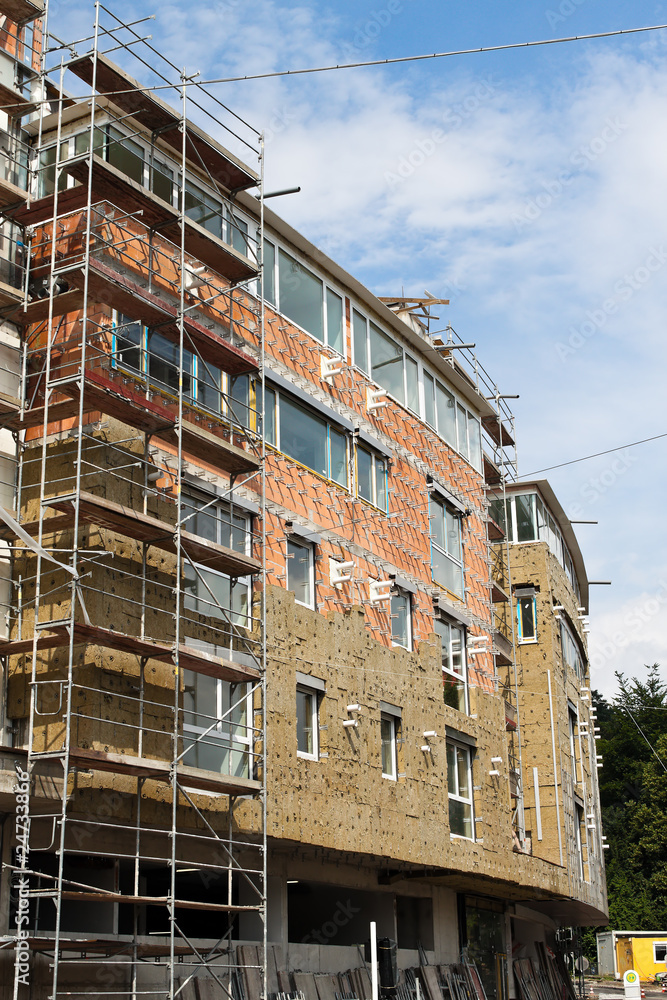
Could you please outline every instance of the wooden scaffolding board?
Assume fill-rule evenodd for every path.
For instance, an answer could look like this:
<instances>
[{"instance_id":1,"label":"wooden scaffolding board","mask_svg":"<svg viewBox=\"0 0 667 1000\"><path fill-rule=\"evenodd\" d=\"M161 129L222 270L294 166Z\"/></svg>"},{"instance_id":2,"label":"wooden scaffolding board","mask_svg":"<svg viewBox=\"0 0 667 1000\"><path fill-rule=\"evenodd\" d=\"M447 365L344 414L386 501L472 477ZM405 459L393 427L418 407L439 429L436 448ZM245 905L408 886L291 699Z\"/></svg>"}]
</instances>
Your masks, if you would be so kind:
<instances>
[{"instance_id":1,"label":"wooden scaffolding board","mask_svg":"<svg viewBox=\"0 0 667 1000\"><path fill-rule=\"evenodd\" d=\"M172 779L172 762L131 756L76 747L71 747L69 753L70 765L78 768L137 777L170 783ZM177 771L177 781L181 786L197 790L230 795L256 795L261 789L262 785L260 781L221 774L179 764Z\"/></svg>"},{"instance_id":2,"label":"wooden scaffolding board","mask_svg":"<svg viewBox=\"0 0 667 1000\"><path fill-rule=\"evenodd\" d=\"M159 131L163 140L171 145L180 154L182 137L179 127L181 119L177 112L155 94L147 92L140 84L104 55L98 53L95 71L95 85L98 92L109 96L115 105L134 117L152 132ZM258 175L191 122L187 122L188 154L194 162L202 162L216 180L228 190L238 190L255 186L259 180ZM88 54L69 64L69 70L92 87L93 81L93 54Z\"/></svg>"}]
</instances>

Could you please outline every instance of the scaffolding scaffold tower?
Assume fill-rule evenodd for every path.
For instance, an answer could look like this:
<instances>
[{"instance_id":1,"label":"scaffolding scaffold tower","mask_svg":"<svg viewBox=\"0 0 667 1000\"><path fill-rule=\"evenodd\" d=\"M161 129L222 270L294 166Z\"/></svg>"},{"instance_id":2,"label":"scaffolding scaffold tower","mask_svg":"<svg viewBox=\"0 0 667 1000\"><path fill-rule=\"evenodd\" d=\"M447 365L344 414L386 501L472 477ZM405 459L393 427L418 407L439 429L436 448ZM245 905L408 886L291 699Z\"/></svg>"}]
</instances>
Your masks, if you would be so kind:
<instances>
[{"instance_id":1,"label":"scaffolding scaffold tower","mask_svg":"<svg viewBox=\"0 0 667 1000\"><path fill-rule=\"evenodd\" d=\"M26 907L32 994L51 997L89 995L243 999L250 978L266 998L266 683L263 420L264 320L261 259L263 240L263 137L158 52L141 32L144 19L128 24L97 2L93 35L67 44L44 32L40 113L30 125L28 198L11 204L12 224L21 228L25 267L22 302L10 318L22 327L20 406L2 405L1 424L15 433L18 455L15 517L3 513L4 537L11 545L13 585L9 638L0 644L14 716L24 724L22 772L29 783L29 824L10 861L14 891L15 947L21 936L15 916ZM235 192L257 189L256 231L235 215ZM15 963L14 998L25 996L19 961ZM256 157L257 170L247 167L227 146ZM180 99L177 111L162 98L165 93ZM135 65L143 86L124 68Z\"/></svg>"}]
</instances>

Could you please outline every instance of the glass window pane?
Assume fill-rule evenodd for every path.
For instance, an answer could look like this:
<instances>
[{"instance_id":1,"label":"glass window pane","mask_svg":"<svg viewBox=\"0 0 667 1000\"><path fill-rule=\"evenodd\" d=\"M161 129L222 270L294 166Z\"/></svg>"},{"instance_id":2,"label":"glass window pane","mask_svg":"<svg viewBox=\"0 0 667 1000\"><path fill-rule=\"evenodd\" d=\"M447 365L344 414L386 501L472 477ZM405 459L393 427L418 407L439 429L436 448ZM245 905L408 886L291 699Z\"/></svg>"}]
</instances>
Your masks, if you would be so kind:
<instances>
[{"instance_id":1,"label":"glass window pane","mask_svg":"<svg viewBox=\"0 0 667 1000\"><path fill-rule=\"evenodd\" d=\"M174 175L173 171L155 159L152 165L151 188L155 194L170 205L173 203L173 181Z\"/></svg>"},{"instance_id":2,"label":"glass window pane","mask_svg":"<svg viewBox=\"0 0 667 1000\"><path fill-rule=\"evenodd\" d=\"M276 403L276 396L274 390L267 387L265 391L264 417L266 441L271 445L276 446L276 421L275 417Z\"/></svg>"},{"instance_id":3,"label":"glass window pane","mask_svg":"<svg viewBox=\"0 0 667 1000\"><path fill-rule=\"evenodd\" d=\"M275 286L275 246L267 241L264 242L263 271L264 295L265 300L275 306L276 305Z\"/></svg>"},{"instance_id":4,"label":"glass window pane","mask_svg":"<svg viewBox=\"0 0 667 1000\"><path fill-rule=\"evenodd\" d=\"M327 342L330 347L342 354L344 353L343 336L343 303L342 298L329 289L327 289Z\"/></svg>"},{"instance_id":5,"label":"glass window pane","mask_svg":"<svg viewBox=\"0 0 667 1000\"><path fill-rule=\"evenodd\" d=\"M115 340L115 361L119 365L137 372L142 372L142 351L143 329L142 325L121 314L118 317Z\"/></svg>"},{"instance_id":6,"label":"glass window pane","mask_svg":"<svg viewBox=\"0 0 667 1000\"><path fill-rule=\"evenodd\" d=\"M392 642L405 648L410 648L410 597L405 594L399 593L391 596L390 609L391 622Z\"/></svg>"},{"instance_id":7,"label":"glass window pane","mask_svg":"<svg viewBox=\"0 0 667 1000\"><path fill-rule=\"evenodd\" d=\"M458 681L450 675L443 676L443 682L444 704L460 712L465 713L466 709L465 692L465 683L462 681Z\"/></svg>"},{"instance_id":8,"label":"glass window pane","mask_svg":"<svg viewBox=\"0 0 667 1000\"><path fill-rule=\"evenodd\" d=\"M213 721L209 716L217 717L217 679L184 668L183 672L184 688L183 698L184 724L197 727L206 731Z\"/></svg>"},{"instance_id":9,"label":"glass window pane","mask_svg":"<svg viewBox=\"0 0 667 1000\"><path fill-rule=\"evenodd\" d=\"M448 791L450 795L457 793L457 779L456 756L456 749L454 745L447 743L447 760L448 782Z\"/></svg>"},{"instance_id":10,"label":"glass window pane","mask_svg":"<svg viewBox=\"0 0 667 1000\"><path fill-rule=\"evenodd\" d=\"M118 130L109 125L108 132L109 137L108 154L108 162L127 176L143 185L144 161L144 153L143 148L131 139L126 137Z\"/></svg>"},{"instance_id":11,"label":"glass window pane","mask_svg":"<svg viewBox=\"0 0 667 1000\"><path fill-rule=\"evenodd\" d=\"M353 311L353 334L354 356L354 364L364 372L368 373L367 329L367 321L358 312Z\"/></svg>"},{"instance_id":12,"label":"glass window pane","mask_svg":"<svg viewBox=\"0 0 667 1000\"><path fill-rule=\"evenodd\" d=\"M395 749L395 720L387 716L381 716L381 740L382 762L382 772L384 776L391 777L395 777L396 773L395 760L396 760Z\"/></svg>"},{"instance_id":13,"label":"glass window pane","mask_svg":"<svg viewBox=\"0 0 667 1000\"><path fill-rule=\"evenodd\" d=\"M439 636L441 643L441 660L443 669L450 669L450 627L448 623L439 618L435 618L434 623L434 631Z\"/></svg>"},{"instance_id":14,"label":"glass window pane","mask_svg":"<svg viewBox=\"0 0 667 1000\"><path fill-rule=\"evenodd\" d=\"M200 188L186 180L184 200L186 216L193 221L215 235L218 239L222 239L222 204L210 196Z\"/></svg>"},{"instance_id":15,"label":"glass window pane","mask_svg":"<svg viewBox=\"0 0 667 1000\"><path fill-rule=\"evenodd\" d=\"M386 473L386 465L385 460L375 457L375 476L376 504L379 509L387 511L387 496Z\"/></svg>"},{"instance_id":16,"label":"glass window pane","mask_svg":"<svg viewBox=\"0 0 667 1000\"><path fill-rule=\"evenodd\" d=\"M453 396L440 383L436 383L437 431L451 446L456 447L456 428L455 401Z\"/></svg>"},{"instance_id":17,"label":"glass window pane","mask_svg":"<svg viewBox=\"0 0 667 1000\"><path fill-rule=\"evenodd\" d=\"M233 248L243 255L248 257L248 224L242 219L234 213L230 213L229 222L230 242Z\"/></svg>"},{"instance_id":18,"label":"glass window pane","mask_svg":"<svg viewBox=\"0 0 667 1000\"><path fill-rule=\"evenodd\" d=\"M535 638L534 615L534 598L529 597L519 599L519 623L520 637L525 640Z\"/></svg>"},{"instance_id":19,"label":"glass window pane","mask_svg":"<svg viewBox=\"0 0 667 1000\"><path fill-rule=\"evenodd\" d=\"M449 798L449 808L450 830L453 834L463 837L472 839L472 822L471 807L469 804Z\"/></svg>"},{"instance_id":20,"label":"glass window pane","mask_svg":"<svg viewBox=\"0 0 667 1000\"><path fill-rule=\"evenodd\" d=\"M314 733L313 724L314 708L313 701L316 696L313 692L309 692L301 689L297 689L297 748L299 752L314 755Z\"/></svg>"},{"instance_id":21,"label":"glass window pane","mask_svg":"<svg viewBox=\"0 0 667 1000\"><path fill-rule=\"evenodd\" d=\"M247 373L242 375L230 376L228 382L229 386L229 390L227 402L228 412L231 419L238 424L244 427L248 427L250 423L250 381Z\"/></svg>"},{"instance_id":22,"label":"glass window pane","mask_svg":"<svg viewBox=\"0 0 667 1000\"><path fill-rule=\"evenodd\" d=\"M432 570L434 580L440 584L446 589L458 596L463 596L463 576L461 566L456 564L452 559L433 546L432 553Z\"/></svg>"},{"instance_id":23,"label":"glass window pane","mask_svg":"<svg viewBox=\"0 0 667 1000\"><path fill-rule=\"evenodd\" d=\"M361 447L357 447L357 482L358 486L357 491L359 496L373 503L372 474L372 457L370 453Z\"/></svg>"},{"instance_id":24,"label":"glass window pane","mask_svg":"<svg viewBox=\"0 0 667 1000\"><path fill-rule=\"evenodd\" d=\"M279 307L281 312L320 341L324 341L323 330L323 283L284 251L279 250Z\"/></svg>"},{"instance_id":25,"label":"glass window pane","mask_svg":"<svg viewBox=\"0 0 667 1000\"><path fill-rule=\"evenodd\" d=\"M294 592L296 602L312 607L312 589L311 585L312 549L308 546L300 544L290 539L288 543L287 578L287 589Z\"/></svg>"},{"instance_id":26,"label":"glass window pane","mask_svg":"<svg viewBox=\"0 0 667 1000\"><path fill-rule=\"evenodd\" d=\"M435 385L433 377L425 371L424 373L424 419L432 427L436 427L435 397Z\"/></svg>"},{"instance_id":27,"label":"glass window pane","mask_svg":"<svg viewBox=\"0 0 667 1000\"><path fill-rule=\"evenodd\" d=\"M324 477L328 477L327 446L327 423L285 396L280 396L280 450Z\"/></svg>"},{"instance_id":28,"label":"glass window pane","mask_svg":"<svg viewBox=\"0 0 667 1000\"><path fill-rule=\"evenodd\" d=\"M214 366L198 357L197 362L198 377L197 382L197 402L203 407L217 413L221 412L221 371Z\"/></svg>"},{"instance_id":29,"label":"glass window pane","mask_svg":"<svg viewBox=\"0 0 667 1000\"><path fill-rule=\"evenodd\" d=\"M446 549L445 526L445 513L444 506L431 498L431 520L430 518L432 540L435 545L442 549Z\"/></svg>"},{"instance_id":30,"label":"glass window pane","mask_svg":"<svg viewBox=\"0 0 667 1000\"><path fill-rule=\"evenodd\" d=\"M535 494L530 495L518 496L514 499L516 504L517 536L517 542L533 541L537 539L537 530L535 510Z\"/></svg>"},{"instance_id":31,"label":"glass window pane","mask_svg":"<svg viewBox=\"0 0 667 1000\"><path fill-rule=\"evenodd\" d=\"M149 374L151 379L175 395L179 393L179 362L180 350L179 345L173 343L159 334L153 332L149 334L148 349ZM192 398L193 387L191 378L193 355L188 351L183 351L183 393L185 397Z\"/></svg>"},{"instance_id":32,"label":"glass window pane","mask_svg":"<svg viewBox=\"0 0 667 1000\"><path fill-rule=\"evenodd\" d=\"M446 522L446 550L456 561L461 561L462 556L461 547L461 520L452 513L449 508L445 508Z\"/></svg>"},{"instance_id":33,"label":"glass window pane","mask_svg":"<svg viewBox=\"0 0 667 1000\"><path fill-rule=\"evenodd\" d=\"M474 417L468 414L468 436L470 448L470 459L471 463L478 471L482 471L482 457L481 434L480 422Z\"/></svg>"},{"instance_id":34,"label":"glass window pane","mask_svg":"<svg viewBox=\"0 0 667 1000\"><path fill-rule=\"evenodd\" d=\"M406 355L405 359L406 367L405 376L406 374L406 401L407 405L415 414L420 414L419 400L418 364L410 357Z\"/></svg>"},{"instance_id":35,"label":"glass window pane","mask_svg":"<svg viewBox=\"0 0 667 1000\"><path fill-rule=\"evenodd\" d=\"M458 449L461 454L467 459L469 455L468 449L467 426L467 411L459 404L457 404L457 423Z\"/></svg>"},{"instance_id":36,"label":"glass window pane","mask_svg":"<svg viewBox=\"0 0 667 1000\"><path fill-rule=\"evenodd\" d=\"M452 671L462 676L464 672L464 634L463 630L451 625L451 667Z\"/></svg>"},{"instance_id":37,"label":"glass window pane","mask_svg":"<svg viewBox=\"0 0 667 1000\"><path fill-rule=\"evenodd\" d=\"M459 747L456 748L457 756L458 786L458 794L464 798L468 798L470 794L469 781L468 752Z\"/></svg>"},{"instance_id":38,"label":"glass window pane","mask_svg":"<svg viewBox=\"0 0 667 1000\"><path fill-rule=\"evenodd\" d=\"M341 485L347 486L347 442L346 435L331 427L329 428L330 444L330 478Z\"/></svg>"},{"instance_id":39,"label":"glass window pane","mask_svg":"<svg viewBox=\"0 0 667 1000\"><path fill-rule=\"evenodd\" d=\"M401 347L371 322L370 331L371 378L390 393L400 402L404 403L403 370L403 352Z\"/></svg>"}]
</instances>

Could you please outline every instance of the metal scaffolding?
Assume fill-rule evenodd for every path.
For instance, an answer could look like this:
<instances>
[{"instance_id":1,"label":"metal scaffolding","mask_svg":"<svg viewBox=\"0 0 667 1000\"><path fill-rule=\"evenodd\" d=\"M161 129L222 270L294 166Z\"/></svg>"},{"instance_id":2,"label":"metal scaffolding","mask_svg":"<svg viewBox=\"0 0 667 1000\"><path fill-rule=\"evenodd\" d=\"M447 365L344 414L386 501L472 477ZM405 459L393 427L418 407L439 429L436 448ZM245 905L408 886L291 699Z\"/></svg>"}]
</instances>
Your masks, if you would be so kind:
<instances>
[{"instance_id":1,"label":"metal scaffolding","mask_svg":"<svg viewBox=\"0 0 667 1000\"><path fill-rule=\"evenodd\" d=\"M5 518L5 537L12 539L14 584L9 639L0 646L13 692L22 692L30 792L31 839L10 867L28 886L31 952L45 957L40 967L50 998L104 992L116 996L194 997L194 980L215 984L215 995L243 1000L248 975L257 976L266 995L266 680L263 432L264 326L261 262L263 238L263 140L259 134L167 60L139 33L141 22L125 23L97 2L93 34L66 44L48 35L42 63L42 93L50 93L33 128L30 200L12 206L13 223L25 227L26 263L23 303L13 318L23 328L20 407L2 414L2 425L15 431L19 452L16 518ZM258 187L257 236L235 215L234 192ZM191 115L258 160L255 173L189 119ZM80 103L65 95L72 75L91 89ZM108 57L117 54L124 66L135 63L149 87L142 87ZM194 180L215 191L221 213L204 204ZM151 83L180 96L178 113L167 105ZM138 139L148 151L138 177ZM256 942L251 962L238 940ZM13 996L20 996L18 962Z\"/></svg>"}]
</instances>

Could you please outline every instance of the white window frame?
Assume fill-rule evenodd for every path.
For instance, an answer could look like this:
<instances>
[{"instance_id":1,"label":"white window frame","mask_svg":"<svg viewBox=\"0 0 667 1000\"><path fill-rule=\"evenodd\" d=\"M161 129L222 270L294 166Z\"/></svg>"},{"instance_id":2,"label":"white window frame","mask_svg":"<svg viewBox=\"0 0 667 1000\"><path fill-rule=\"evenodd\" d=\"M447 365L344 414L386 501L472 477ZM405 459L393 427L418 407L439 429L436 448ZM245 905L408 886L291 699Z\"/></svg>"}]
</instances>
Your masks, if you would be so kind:
<instances>
[{"instance_id":1,"label":"white window frame","mask_svg":"<svg viewBox=\"0 0 667 1000\"><path fill-rule=\"evenodd\" d=\"M467 662L467 631L464 626L457 622L453 622L441 614L435 619L436 631L440 638L442 647L442 659L443 681L450 679L458 684L463 684L464 696L464 707L461 714L469 715L469 696ZM448 642L448 662L453 662L456 651L454 647L457 641L461 644L460 654L461 658L461 674L446 666L446 656L444 644ZM459 632L461 637L459 640L453 637L452 630ZM449 634L445 637L439 632L437 625Z\"/></svg>"},{"instance_id":2,"label":"white window frame","mask_svg":"<svg viewBox=\"0 0 667 1000\"><path fill-rule=\"evenodd\" d=\"M266 298L267 305L277 313L285 318L292 326L301 331L322 347L335 351L340 357L345 358L347 354L346 337L345 302L346 298L345 294L318 271L314 269L309 261L305 261L291 248L284 246L271 233L271 238L265 237L263 245L270 244L274 250L273 284L275 303ZM321 340L315 335L294 321L288 314L281 311L280 296L280 284L279 257L281 252L287 256L292 258L297 264L322 284L322 309L323 339ZM342 351L329 342L328 317L328 291L341 300L342 319L341 331Z\"/></svg>"},{"instance_id":3,"label":"white window frame","mask_svg":"<svg viewBox=\"0 0 667 1000\"><path fill-rule=\"evenodd\" d=\"M350 492L350 443L349 436L342 427L338 425L326 415L299 399L269 383L266 387L267 398L272 393L274 402L273 419L273 442L267 437L267 443L299 465L308 469L316 476L345 491ZM325 474L306 465L298 458L283 450L281 438L281 398L286 396L289 402L310 414L326 425L327 429L327 470ZM345 439L345 461L346 483L341 483L332 478L332 458L331 435L332 430ZM268 404L268 398L265 407L265 415Z\"/></svg>"},{"instance_id":4,"label":"white window frame","mask_svg":"<svg viewBox=\"0 0 667 1000\"><path fill-rule=\"evenodd\" d=\"M664 964L667 960L667 940L662 941L653 941L654 964ZM657 949L661 948L663 953L661 958L659 959Z\"/></svg>"},{"instance_id":5,"label":"white window frame","mask_svg":"<svg viewBox=\"0 0 667 1000\"><path fill-rule=\"evenodd\" d=\"M448 761L448 806L451 801L460 802L469 807L471 837L453 832L451 828L451 805L449 808L450 838L475 840L475 817L472 761L473 749L468 746L448 738L446 742ZM449 753L451 747L455 750L456 756L460 753L464 754L466 759L469 793L468 798L459 794L458 769L458 759L455 759L454 771L456 779L456 787L453 791L449 786Z\"/></svg>"},{"instance_id":6,"label":"white window frame","mask_svg":"<svg viewBox=\"0 0 667 1000\"><path fill-rule=\"evenodd\" d=\"M583 807L576 803L574 804L574 814L575 834L580 881L585 881L584 854L583 850L584 842L582 835L582 827L585 821L585 815Z\"/></svg>"},{"instance_id":7,"label":"white window frame","mask_svg":"<svg viewBox=\"0 0 667 1000\"><path fill-rule=\"evenodd\" d=\"M314 610L315 606L315 544L297 535L289 535L287 541L286 566L286 589L291 592L290 581L290 566L294 558L296 558L297 553L290 553L290 546L294 546L299 548L308 553L308 568L307 566L308 579L309 601L305 602L297 599L295 590L295 603Z\"/></svg>"},{"instance_id":8,"label":"white window frame","mask_svg":"<svg viewBox=\"0 0 667 1000\"><path fill-rule=\"evenodd\" d=\"M184 722L182 727L184 736L202 737L200 743L205 744L210 749L218 743L221 751L227 750L229 761L234 751L244 755L247 766L243 769L246 777L252 773L252 750L253 734L251 722L253 718L252 688L249 682L233 683L217 678L215 682L215 712L209 716L201 712L195 714L204 715L205 725L196 725ZM245 702L245 724L232 722L231 717L233 710ZM190 674L196 675L196 672L183 668L183 682L186 686ZM244 688L245 694L241 691L232 703L231 688ZM225 709L225 684L229 689L230 708ZM235 731L239 728L244 728L244 735L240 735ZM219 773L232 773L231 767ZM183 709L184 715L190 714L190 710ZM228 651L224 651L224 655L229 655Z\"/></svg>"},{"instance_id":9,"label":"white window frame","mask_svg":"<svg viewBox=\"0 0 667 1000\"><path fill-rule=\"evenodd\" d=\"M429 500L429 514L431 549L431 568L433 581L448 589L443 581L437 579L434 574L433 549L443 556L458 569L460 569L461 591L449 591L463 600L465 593L465 580L462 520L459 512L447 504L446 500L431 492ZM443 536L447 544L447 511L458 523L458 540L460 552L460 559L456 557L437 543L433 536L432 522L437 518L442 520L443 526Z\"/></svg>"},{"instance_id":10,"label":"white window frame","mask_svg":"<svg viewBox=\"0 0 667 1000\"><path fill-rule=\"evenodd\" d=\"M252 582L249 576L236 577L232 578L221 571L189 561L186 556L184 573L194 568L194 593L185 592L184 597L184 608L195 613L228 621L234 626L247 629L252 629ZM232 549L234 525L231 519L232 509L228 502L216 496L211 496L194 487L190 489L186 486L183 491L183 498L186 505L188 501L202 504L197 509L209 514L215 518L216 532L216 543ZM229 581L230 589L230 605L232 592L235 587L243 588L246 596L247 614L230 609L217 608L212 596L198 574L205 578L209 575ZM242 555L250 555L252 544L252 524L251 515L246 511L234 506L232 515L244 524L236 526L244 533L244 547L238 550ZM194 516L184 516L183 529L195 533L196 522ZM226 531L223 526L225 520L229 521L230 539L226 538ZM199 602L204 604L203 611L198 608Z\"/></svg>"},{"instance_id":11,"label":"white window frame","mask_svg":"<svg viewBox=\"0 0 667 1000\"><path fill-rule=\"evenodd\" d=\"M296 688L297 699L296 712L297 758L318 761L320 758L319 721L320 700L322 693L320 689L302 682L298 681ZM300 693L310 700L311 709L309 713L312 737L312 753L299 749L300 727L298 705L298 697Z\"/></svg>"},{"instance_id":12,"label":"white window frame","mask_svg":"<svg viewBox=\"0 0 667 1000\"><path fill-rule=\"evenodd\" d=\"M386 457L377 453L369 446L362 442L357 441L355 448L355 495L363 501L370 504L380 511L386 513L388 509L388 479L389 475L388 464ZM371 488L372 498L365 497L359 491L359 475L358 470L359 450L370 456L371 462ZM384 481L382 488L384 496L384 507L378 502L378 466L379 462L384 466L380 474Z\"/></svg>"},{"instance_id":13,"label":"white window frame","mask_svg":"<svg viewBox=\"0 0 667 1000\"><path fill-rule=\"evenodd\" d=\"M392 643L393 647L403 648L409 651L413 649L413 625L412 621L413 609L412 595L406 590L396 586L392 588L390 595L390 628ZM406 643L397 640L402 637L394 635L394 623L398 617L398 612L394 612L394 600L405 600L407 609L406 622L406 628L407 634L405 637Z\"/></svg>"},{"instance_id":14,"label":"white window frame","mask_svg":"<svg viewBox=\"0 0 667 1000\"><path fill-rule=\"evenodd\" d=\"M534 644L538 642L537 629L536 596L517 596L516 600L517 622L518 642L521 644ZM522 602L531 602L531 613L533 628L533 634L528 636L524 636L523 631L523 623Z\"/></svg>"},{"instance_id":15,"label":"white window frame","mask_svg":"<svg viewBox=\"0 0 667 1000\"><path fill-rule=\"evenodd\" d=\"M560 627L561 649L563 664L566 668L571 669L580 680L584 680L586 675L586 662L581 653L579 645L572 631L561 613Z\"/></svg>"},{"instance_id":16,"label":"white window frame","mask_svg":"<svg viewBox=\"0 0 667 1000\"><path fill-rule=\"evenodd\" d=\"M401 719L400 710L393 711L381 711L380 720L380 741L382 777L388 780L398 781L398 742L400 737ZM385 747L389 747L389 771L385 770ZM386 726L389 730L389 739L385 739L383 733Z\"/></svg>"},{"instance_id":17,"label":"white window frame","mask_svg":"<svg viewBox=\"0 0 667 1000\"><path fill-rule=\"evenodd\" d=\"M571 765L571 772L574 785L579 785L579 767L577 755L577 737L578 717L576 711L568 703L568 733L570 749Z\"/></svg>"}]
</instances>

